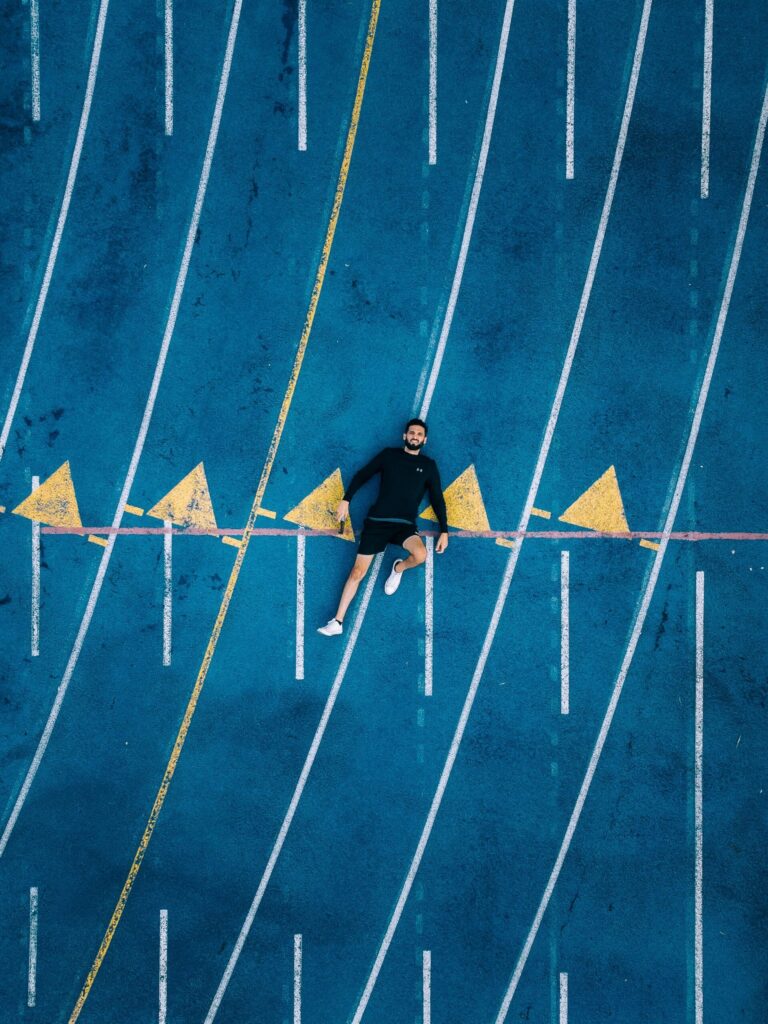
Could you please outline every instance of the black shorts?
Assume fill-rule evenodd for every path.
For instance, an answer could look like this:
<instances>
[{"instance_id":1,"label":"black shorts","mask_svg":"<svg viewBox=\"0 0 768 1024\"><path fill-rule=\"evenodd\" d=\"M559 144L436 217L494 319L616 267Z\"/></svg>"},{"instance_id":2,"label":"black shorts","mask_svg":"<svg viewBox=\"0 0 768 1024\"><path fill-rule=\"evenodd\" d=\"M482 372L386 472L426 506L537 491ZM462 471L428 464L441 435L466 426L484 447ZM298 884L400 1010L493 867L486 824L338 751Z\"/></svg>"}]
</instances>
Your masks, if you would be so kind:
<instances>
[{"instance_id":1,"label":"black shorts","mask_svg":"<svg viewBox=\"0 0 768 1024\"><path fill-rule=\"evenodd\" d=\"M364 522L357 554L371 555L383 552L388 544L394 544L402 547L405 540L412 536L418 536L418 531L415 525L404 523L377 521L366 518Z\"/></svg>"}]
</instances>

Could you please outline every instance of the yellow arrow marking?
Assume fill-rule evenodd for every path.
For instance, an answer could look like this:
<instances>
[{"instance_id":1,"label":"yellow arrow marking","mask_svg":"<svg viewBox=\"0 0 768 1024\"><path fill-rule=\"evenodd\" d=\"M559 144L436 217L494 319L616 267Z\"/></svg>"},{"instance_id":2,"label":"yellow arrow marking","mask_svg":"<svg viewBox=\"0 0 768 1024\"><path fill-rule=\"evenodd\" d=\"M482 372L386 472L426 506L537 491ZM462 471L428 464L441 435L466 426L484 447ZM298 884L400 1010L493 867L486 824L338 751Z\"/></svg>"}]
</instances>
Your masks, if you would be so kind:
<instances>
[{"instance_id":1,"label":"yellow arrow marking","mask_svg":"<svg viewBox=\"0 0 768 1024\"><path fill-rule=\"evenodd\" d=\"M336 513L337 506L344 496L344 487L340 470L338 468L296 506L284 516L285 520L311 529L330 530L339 528ZM354 541L354 536L349 515L344 522L344 531L339 536L348 541Z\"/></svg>"},{"instance_id":2,"label":"yellow arrow marking","mask_svg":"<svg viewBox=\"0 0 768 1024\"><path fill-rule=\"evenodd\" d=\"M201 462L155 505L147 512L148 516L164 520L168 520L178 525L203 529L216 529L216 522L203 463Z\"/></svg>"},{"instance_id":3,"label":"yellow arrow marking","mask_svg":"<svg viewBox=\"0 0 768 1024\"><path fill-rule=\"evenodd\" d=\"M69 462L67 461L12 511L12 513L50 526L81 527L82 523L72 480Z\"/></svg>"},{"instance_id":4,"label":"yellow arrow marking","mask_svg":"<svg viewBox=\"0 0 768 1024\"><path fill-rule=\"evenodd\" d=\"M603 532L628 532L629 528L626 518L614 466L612 466L594 483L559 517L560 521L574 525Z\"/></svg>"},{"instance_id":5,"label":"yellow arrow marking","mask_svg":"<svg viewBox=\"0 0 768 1024\"><path fill-rule=\"evenodd\" d=\"M470 465L444 492L447 512L448 525L459 529L477 531L486 531L490 528L474 465ZM438 521L434 511L430 506L420 514L421 518Z\"/></svg>"},{"instance_id":6,"label":"yellow arrow marking","mask_svg":"<svg viewBox=\"0 0 768 1024\"><path fill-rule=\"evenodd\" d=\"M139 516L144 516L144 509L140 507L128 504L127 503L124 507L125 512Z\"/></svg>"}]
</instances>

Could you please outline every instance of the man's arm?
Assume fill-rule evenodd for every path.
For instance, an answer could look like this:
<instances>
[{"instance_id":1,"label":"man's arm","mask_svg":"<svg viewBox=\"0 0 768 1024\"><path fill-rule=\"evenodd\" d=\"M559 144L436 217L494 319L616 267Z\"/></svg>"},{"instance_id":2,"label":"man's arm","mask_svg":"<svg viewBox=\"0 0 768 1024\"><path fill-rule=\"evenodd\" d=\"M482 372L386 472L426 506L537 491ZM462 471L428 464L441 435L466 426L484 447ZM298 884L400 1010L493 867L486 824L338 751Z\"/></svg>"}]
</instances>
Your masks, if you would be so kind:
<instances>
[{"instance_id":1,"label":"man's arm","mask_svg":"<svg viewBox=\"0 0 768 1024\"><path fill-rule=\"evenodd\" d=\"M377 473L381 471L384 454L384 450L382 450L367 464L360 469L353 477L345 492L343 500L349 502L357 491L370 479Z\"/></svg>"},{"instance_id":2,"label":"man's arm","mask_svg":"<svg viewBox=\"0 0 768 1024\"><path fill-rule=\"evenodd\" d=\"M429 494L432 508L436 514L440 528L440 532L445 534L448 530L446 507L442 489L439 471L436 462L428 484Z\"/></svg>"}]
</instances>

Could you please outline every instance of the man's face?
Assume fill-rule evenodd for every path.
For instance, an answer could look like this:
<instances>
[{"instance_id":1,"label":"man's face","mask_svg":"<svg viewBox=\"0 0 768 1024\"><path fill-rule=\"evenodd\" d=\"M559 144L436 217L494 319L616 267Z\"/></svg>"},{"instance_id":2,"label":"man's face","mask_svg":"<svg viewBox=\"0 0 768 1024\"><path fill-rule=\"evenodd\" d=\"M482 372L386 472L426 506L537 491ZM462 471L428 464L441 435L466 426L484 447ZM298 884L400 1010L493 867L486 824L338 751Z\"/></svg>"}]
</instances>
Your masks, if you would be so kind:
<instances>
[{"instance_id":1,"label":"man's face","mask_svg":"<svg viewBox=\"0 0 768 1024\"><path fill-rule=\"evenodd\" d=\"M415 452L420 450L426 442L426 435L423 427L416 425L411 425L403 436L406 448L410 451Z\"/></svg>"}]
</instances>

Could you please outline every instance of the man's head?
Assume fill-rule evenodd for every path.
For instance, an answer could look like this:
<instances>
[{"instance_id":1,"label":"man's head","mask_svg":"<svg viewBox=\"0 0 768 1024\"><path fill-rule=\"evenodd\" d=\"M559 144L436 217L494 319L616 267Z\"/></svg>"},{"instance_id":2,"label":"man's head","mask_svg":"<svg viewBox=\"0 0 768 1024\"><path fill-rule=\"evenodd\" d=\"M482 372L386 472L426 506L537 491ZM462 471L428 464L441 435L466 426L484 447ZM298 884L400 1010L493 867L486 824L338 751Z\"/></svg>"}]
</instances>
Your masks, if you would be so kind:
<instances>
[{"instance_id":1,"label":"man's head","mask_svg":"<svg viewBox=\"0 0 768 1024\"><path fill-rule=\"evenodd\" d=\"M406 449L411 452L417 452L426 444L427 438L427 425L423 420L416 418L411 418L406 425L403 437Z\"/></svg>"}]
</instances>

